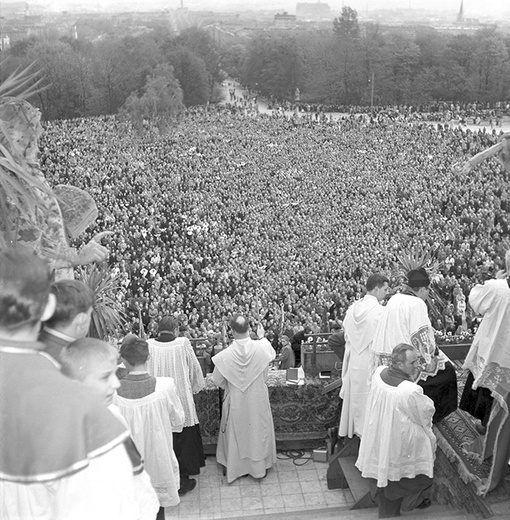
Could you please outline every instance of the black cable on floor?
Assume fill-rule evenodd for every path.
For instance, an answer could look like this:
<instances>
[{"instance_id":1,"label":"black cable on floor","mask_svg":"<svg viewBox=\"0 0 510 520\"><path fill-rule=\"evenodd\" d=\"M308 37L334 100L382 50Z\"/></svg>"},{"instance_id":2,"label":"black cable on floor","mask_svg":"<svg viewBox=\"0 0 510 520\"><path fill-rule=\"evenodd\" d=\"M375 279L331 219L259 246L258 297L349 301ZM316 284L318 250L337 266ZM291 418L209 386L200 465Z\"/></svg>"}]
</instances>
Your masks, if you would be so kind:
<instances>
[{"instance_id":1,"label":"black cable on floor","mask_svg":"<svg viewBox=\"0 0 510 520\"><path fill-rule=\"evenodd\" d=\"M306 464L313 459L313 454L309 451L297 449L287 450L280 451L277 455L278 460L286 460L291 459L294 465L298 466L302 466Z\"/></svg>"}]
</instances>

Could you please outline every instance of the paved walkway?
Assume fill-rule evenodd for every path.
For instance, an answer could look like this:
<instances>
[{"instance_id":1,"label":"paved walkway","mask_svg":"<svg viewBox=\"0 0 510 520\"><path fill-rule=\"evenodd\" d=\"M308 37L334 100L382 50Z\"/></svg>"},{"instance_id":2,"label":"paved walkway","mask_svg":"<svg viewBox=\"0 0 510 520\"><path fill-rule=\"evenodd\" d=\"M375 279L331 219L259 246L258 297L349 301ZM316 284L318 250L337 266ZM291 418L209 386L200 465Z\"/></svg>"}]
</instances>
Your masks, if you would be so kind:
<instances>
[{"instance_id":1,"label":"paved walkway","mask_svg":"<svg viewBox=\"0 0 510 520\"><path fill-rule=\"evenodd\" d=\"M326 479L327 463L313 462L311 452L305 452L304 457L295 461L278 452L278 463L270 469L264 479L257 480L249 476L238 479L229 485L214 457L208 455L205 467L197 478L197 487L191 492L182 497L180 505L165 510L166 519L187 520L238 519L254 515L277 514L343 507L348 508L354 501L351 492L347 489L328 490Z\"/></svg>"},{"instance_id":2,"label":"paved walkway","mask_svg":"<svg viewBox=\"0 0 510 520\"><path fill-rule=\"evenodd\" d=\"M456 120L439 123L443 125L447 124L451 127L459 127L463 129L468 129L475 131L485 128L486 133L495 130L499 135L500 131L506 132L510 132L510 116L504 116L502 122L502 127L490 126L487 120L483 120L480 124L476 125L471 123L462 125ZM237 96L239 97L245 94L246 90L243 86L231 79L225 81L223 85L224 97L222 104L236 104L230 101L229 89L234 88ZM257 102L259 113L264 114L272 114L273 110L268 108L267 102L263 99L258 98ZM324 113L335 121L342 117L348 116L348 113L328 112ZM285 116L290 117L294 115L294 111L285 111ZM424 121L424 123L437 126L438 122ZM304 112L299 112L298 116L303 117L307 114ZM242 106L240 104L236 106ZM417 120L415 123L419 123Z\"/></svg>"}]
</instances>

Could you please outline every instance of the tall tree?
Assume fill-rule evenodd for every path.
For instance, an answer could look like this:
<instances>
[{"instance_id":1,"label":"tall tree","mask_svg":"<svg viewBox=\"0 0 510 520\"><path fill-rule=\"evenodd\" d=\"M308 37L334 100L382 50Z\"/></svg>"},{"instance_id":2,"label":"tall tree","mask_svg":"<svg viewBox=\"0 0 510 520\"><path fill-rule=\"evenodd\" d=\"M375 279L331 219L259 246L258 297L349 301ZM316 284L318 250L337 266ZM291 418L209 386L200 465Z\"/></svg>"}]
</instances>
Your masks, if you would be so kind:
<instances>
[{"instance_id":1,"label":"tall tree","mask_svg":"<svg viewBox=\"0 0 510 520\"><path fill-rule=\"evenodd\" d=\"M168 62L173 66L175 76L179 82L183 93L183 101L186 106L200 105L208 102L210 95L210 85L209 76L204 61L190 50L181 46L177 46L172 52L167 55Z\"/></svg>"},{"instance_id":2,"label":"tall tree","mask_svg":"<svg viewBox=\"0 0 510 520\"><path fill-rule=\"evenodd\" d=\"M150 122L162 131L168 128L176 117L184 107L183 102L183 94L179 84L174 75L173 68L168 65L157 65L153 73L148 78L146 84L143 89L143 93L139 96L135 93L132 93L127 100L121 112L121 114L131 120L135 127L142 129L146 120Z\"/></svg>"},{"instance_id":3,"label":"tall tree","mask_svg":"<svg viewBox=\"0 0 510 520\"><path fill-rule=\"evenodd\" d=\"M192 27L183 31L175 38L174 43L185 47L201 58L202 58L206 66L208 72L210 76L211 89L214 83L221 83L224 78L220 65L220 55L210 35L203 29L196 27Z\"/></svg>"},{"instance_id":4,"label":"tall tree","mask_svg":"<svg viewBox=\"0 0 510 520\"><path fill-rule=\"evenodd\" d=\"M247 57L243 69L242 79L249 86L258 90L265 95L269 96L273 95L281 99L292 99L298 83L299 71L299 58L295 38L287 36L257 38L248 50Z\"/></svg>"},{"instance_id":5,"label":"tall tree","mask_svg":"<svg viewBox=\"0 0 510 520\"><path fill-rule=\"evenodd\" d=\"M221 56L221 62L222 66L225 71L230 77L237 78L240 76L243 62L246 56L246 45L238 43L240 44L236 44L230 45L222 51Z\"/></svg>"},{"instance_id":6,"label":"tall tree","mask_svg":"<svg viewBox=\"0 0 510 520\"><path fill-rule=\"evenodd\" d=\"M82 109L83 105L82 96L88 97L88 93L81 92L79 87L80 65L75 53L70 45L56 40L39 40L37 45L33 45L28 48L26 58L30 64L36 62L38 67L43 71L48 88L38 94L38 98L44 118L49 119L60 119L76 117L83 114Z\"/></svg>"},{"instance_id":7,"label":"tall tree","mask_svg":"<svg viewBox=\"0 0 510 520\"><path fill-rule=\"evenodd\" d=\"M509 84L508 77L510 73L509 60L509 53L501 38L496 35L485 36L483 34L479 41L475 52L472 58L472 69L471 78L473 87L473 91L477 99L493 102L504 99L509 95Z\"/></svg>"},{"instance_id":8,"label":"tall tree","mask_svg":"<svg viewBox=\"0 0 510 520\"><path fill-rule=\"evenodd\" d=\"M348 39L355 40L360 37L360 32L357 11L348 6L343 6L340 17L333 18L333 30L339 39L344 40Z\"/></svg>"},{"instance_id":9,"label":"tall tree","mask_svg":"<svg viewBox=\"0 0 510 520\"><path fill-rule=\"evenodd\" d=\"M297 49L299 60L299 76L298 83L301 93L301 100L313 102L335 102L336 91L334 83L336 62L335 54L336 42L333 34L324 33L323 31L309 31L309 32L296 35Z\"/></svg>"},{"instance_id":10,"label":"tall tree","mask_svg":"<svg viewBox=\"0 0 510 520\"><path fill-rule=\"evenodd\" d=\"M126 98L122 95L121 52L117 41L110 38L101 41L96 46L93 68L94 74L94 79L97 95L97 99L98 113L114 114L120 106L124 103Z\"/></svg>"},{"instance_id":11,"label":"tall tree","mask_svg":"<svg viewBox=\"0 0 510 520\"><path fill-rule=\"evenodd\" d=\"M413 93L413 81L419 71L419 65L420 49L415 42L413 34L401 33L393 33L388 39L388 43L383 50L383 59L385 62L387 74L381 78L381 92L385 104L401 104L410 103L415 97Z\"/></svg>"},{"instance_id":12,"label":"tall tree","mask_svg":"<svg viewBox=\"0 0 510 520\"><path fill-rule=\"evenodd\" d=\"M356 11L350 7L342 7L341 17L334 19L333 26L333 31L337 38L337 42L335 53L337 57L336 69L336 79L335 84L337 92L337 102L352 104L359 104L362 98L363 92L361 85L364 81L362 53L362 47L360 41L360 30Z\"/></svg>"}]
</instances>

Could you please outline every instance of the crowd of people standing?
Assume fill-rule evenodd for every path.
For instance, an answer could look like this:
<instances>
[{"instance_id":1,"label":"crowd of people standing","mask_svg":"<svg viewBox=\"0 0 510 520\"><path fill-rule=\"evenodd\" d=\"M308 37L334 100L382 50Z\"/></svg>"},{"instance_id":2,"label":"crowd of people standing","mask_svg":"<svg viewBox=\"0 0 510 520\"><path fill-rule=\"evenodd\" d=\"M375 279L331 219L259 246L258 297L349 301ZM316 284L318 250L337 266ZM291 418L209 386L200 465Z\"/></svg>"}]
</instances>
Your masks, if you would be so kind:
<instances>
[{"instance_id":1,"label":"crowd of people standing","mask_svg":"<svg viewBox=\"0 0 510 520\"><path fill-rule=\"evenodd\" d=\"M379 124L354 116L320 124L295 127L286 119L257 113L248 117L233 107L192 108L167 136L149 130L141 136L114 116L47 123L41 142L41 166L51 184L70 184L89 190L99 208L99 217L87 234L106 229L116 232L109 240L111 267L121 277L122 287L116 297L127 306L135 330L140 313L146 332L151 333L161 315L174 314L194 338L221 331L227 313L243 312L272 330L308 325L315 333L330 319L342 318L349 304L363 293L362 280L375 269L396 278L399 255L414 244L436 252L440 267L436 283L448 299L458 285L466 295L473 284L485 278L502 259L498 247L508 235L507 211L510 199L505 175L497 161L486 162L467 175L454 166L496 142L493 133L399 122Z\"/></svg>"}]
</instances>

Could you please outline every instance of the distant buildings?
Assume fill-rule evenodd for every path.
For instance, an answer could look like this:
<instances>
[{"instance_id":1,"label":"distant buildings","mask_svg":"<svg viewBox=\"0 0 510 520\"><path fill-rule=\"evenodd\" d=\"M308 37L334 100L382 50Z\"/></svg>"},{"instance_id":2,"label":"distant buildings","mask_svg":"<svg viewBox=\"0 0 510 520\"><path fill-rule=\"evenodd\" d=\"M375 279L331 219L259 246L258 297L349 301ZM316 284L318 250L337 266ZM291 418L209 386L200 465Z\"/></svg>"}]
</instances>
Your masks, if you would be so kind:
<instances>
[{"instance_id":1,"label":"distant buildings","mask_svg":"<svg viewBox=\"0 0 510 520\"><path fill-rule=\"evenodd\" d=\"M313 21L332 20L334 16L331 11L329 4L323 3L317 2L319 3L297 3L296 8L296 16L299 21Z\"/></svg>"},{"instance_id":2,"label":"distant buildings","mask_svg":"<svg viewBox=\"0 0 510 520\"><path fill-rule=\"evenodd\" d=\"M296 15L289 14L285 12L282 14L276 14L274 18L274 27L279 29L292 28L296 27Z\"/></svg>"}]
</instances>

